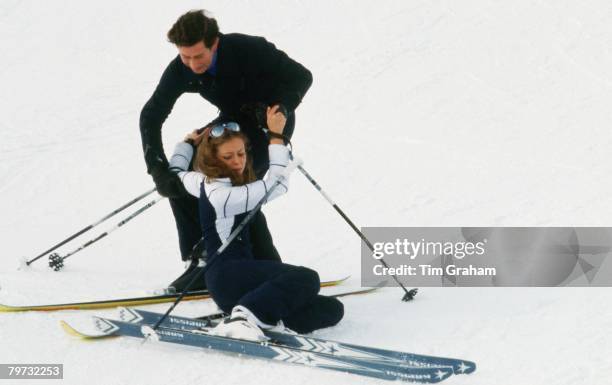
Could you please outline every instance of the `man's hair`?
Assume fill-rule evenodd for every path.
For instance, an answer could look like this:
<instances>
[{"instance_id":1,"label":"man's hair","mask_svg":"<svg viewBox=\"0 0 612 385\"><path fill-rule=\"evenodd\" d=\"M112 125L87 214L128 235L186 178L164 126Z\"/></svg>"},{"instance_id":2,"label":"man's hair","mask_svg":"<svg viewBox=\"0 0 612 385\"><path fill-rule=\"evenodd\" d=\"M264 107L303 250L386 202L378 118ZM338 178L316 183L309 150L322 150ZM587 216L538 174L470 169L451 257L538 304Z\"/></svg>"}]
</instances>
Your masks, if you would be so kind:
<instances>
[{"instance_id":1,"label":"man's hair","mask_svg":"<svg viewBox=\"0 0 612 385\"><path fill-rule=\"evenodd\" d=\"M203 41L206 48L211 48L219 34L219 30L217 22L214 18L207 17L204 10L192 10L179 17L167 34L169 42L179 46L189 47Z\"/></svg>"}]
</instances>

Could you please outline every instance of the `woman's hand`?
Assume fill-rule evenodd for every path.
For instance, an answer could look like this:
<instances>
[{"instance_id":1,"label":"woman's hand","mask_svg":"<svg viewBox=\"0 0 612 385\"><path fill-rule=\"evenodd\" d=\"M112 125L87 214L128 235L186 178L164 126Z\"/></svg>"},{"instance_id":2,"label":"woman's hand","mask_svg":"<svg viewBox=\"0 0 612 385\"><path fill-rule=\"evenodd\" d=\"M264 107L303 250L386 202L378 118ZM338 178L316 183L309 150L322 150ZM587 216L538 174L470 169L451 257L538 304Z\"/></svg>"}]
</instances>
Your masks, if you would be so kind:
<instances>
[{"instance_id":1,"label":"woman's hand","mask_svg":"<svg viewBox=\"0 0 612 385\"><path fill-rule=\"evenodd\" d=\"M287 120L284 114L279 111L279 105L275 105L267 108L267 125L269 130L274 133L278 134L282 134Z\"/></svg>"},{"instance_id":2,"label":"woman's hand","mask_svg":"<svg viewBox=\"0 0 612 385\"><path fill-rule=\"evenodd\" d=\"M192 132L186 135L185 139L183 140L186 142L191 143L196 147L200 144L204 136L204 129L200 134L197 129Z\"/></svg>"}]
</instances>

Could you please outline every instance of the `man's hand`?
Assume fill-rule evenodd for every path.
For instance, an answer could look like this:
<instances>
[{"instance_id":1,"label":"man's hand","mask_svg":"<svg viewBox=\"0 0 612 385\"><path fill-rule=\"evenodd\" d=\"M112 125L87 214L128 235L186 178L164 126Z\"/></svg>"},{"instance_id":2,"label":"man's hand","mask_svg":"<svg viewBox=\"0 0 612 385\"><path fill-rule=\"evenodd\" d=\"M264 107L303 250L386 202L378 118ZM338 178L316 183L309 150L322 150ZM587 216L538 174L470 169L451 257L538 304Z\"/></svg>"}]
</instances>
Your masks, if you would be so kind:
<instances>
[{"instance_id":1,"label":"man's hand","mask_svg":"<svg viewBox=\"0 0 612 385\"><path fill-rule=\"evenodd\" d=\"M204 129L197 129L192 132L187 134L184 140L186 142L191 144L195 147L200 146L198 145L202 142L204 135Z\"/></svg>"},{"instance_id":2,"label":"man's hand","mask_svg":"<svg viewBox=\"0 0 612 385\"><path fill-rule=\"evenodd\" d=\"M188 194L183 184L177 175L164 167L157 167L150 171L159 194L165 197L172 198L181 198L187 196Z\"/></svg>"},{"instance_id":3,"label":"man's hand","mask_svg":"<svg viewBox=\"0 0 612 385\"><path fill-rule=\"evenodd\" d=\"M277 103L279 104L274 105L278 107L278 111L284 115L286 119L287 117L288 119L288 111L286 107L281 103Z\"/></svg>"},{"instance_id":4,"label":"man's hand","mask_svg":"<svg viewBox=\"0 0 612 385\"><path fill-rule=\"evenodd\" d=\"M270 108L274 108L288 119L288 113L287 109L283 104L279 103L272 105L268 105L262 102L258 102L256 103L249 103L242 106L240 111L241 111L243 117L247 119L248 123L251 124L260 129L269 129L268 121L268 117Z\"/></svg>"},{"instance_id":5,"label":"man's hand","mask_svg":"<svg viewBox=\"0 0 612 385\"><path fill-rule=\"evenodd\" d=\"M287 120L285 113L281 110L283 109L282 105L273 105L275 106L267 107L266 111L267 117L267 123L268 129L272 132L276 134L282 134Z\"/></svg>"}]
</instances>

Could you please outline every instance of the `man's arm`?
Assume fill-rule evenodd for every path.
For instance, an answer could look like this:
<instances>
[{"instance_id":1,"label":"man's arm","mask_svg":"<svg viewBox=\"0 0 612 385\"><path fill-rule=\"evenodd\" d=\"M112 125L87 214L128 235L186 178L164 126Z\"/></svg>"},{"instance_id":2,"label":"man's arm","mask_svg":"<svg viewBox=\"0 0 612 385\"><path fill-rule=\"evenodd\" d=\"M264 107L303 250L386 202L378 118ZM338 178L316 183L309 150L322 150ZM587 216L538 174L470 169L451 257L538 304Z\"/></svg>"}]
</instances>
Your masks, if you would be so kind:
<instances>
[{"instance_id":1,"label":"man's arm","mask_svg":"<svg viewBox=\"0 0 612 385\"><path fill-rule=\"evenodd\" d=\"M152 176L159 194L171 198L178 198L187 194L183 185L176 175L169 171L167 159L163 147L161 133L162 126L169 115L178 97L184 92L180 64L177 57L165 70L152 96L144 106L140 116L140 128L145 160L147 167L147 172Z\"/></svg>"},{"instance_id":2,"label":"man's arm","mask_svg":"<svg viewBox=\"0 0 612 385\"><path fill-rule=\"evenodd\" d=\"M169 115L178 97L183 93L180 65L175 58L168 66L164 72L153 94L142 109L140 116L140 128L143 150L148 173L152 175L152 170L161 167L168 169L168 162L163 148L161 132L162 126Z\"/></svg>"},{"instance_id":3,"label":"man's arm","mask_svg":"<svg viewBox=\"0 0 612 385\"><path fill-rule=\"evenodd\" d=\"M284 52L276 48L275 45L262 38L256 38L253 51L254 59L263 71L272 75L276 82L271 101L270 99L267 103L274 104L280 103L285 106L289 113L293 112L301 102L304 96L310 87L313 81L312 73L301 64L291 58Z\"/></svg>"}]
</instances>

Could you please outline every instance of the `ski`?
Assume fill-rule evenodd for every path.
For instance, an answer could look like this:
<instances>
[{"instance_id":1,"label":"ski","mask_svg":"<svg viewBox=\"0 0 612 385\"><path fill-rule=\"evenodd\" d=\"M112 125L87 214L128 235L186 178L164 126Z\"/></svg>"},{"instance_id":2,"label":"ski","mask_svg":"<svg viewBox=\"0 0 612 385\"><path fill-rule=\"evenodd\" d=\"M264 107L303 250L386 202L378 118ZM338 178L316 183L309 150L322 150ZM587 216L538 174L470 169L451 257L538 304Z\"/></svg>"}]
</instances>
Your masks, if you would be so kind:
<instances>
[{"instance_id":1,"label":"ski","mask_svg":"<svg viewBox=\"0 0 612 385\"><path fill-rule=\"evenodd\" d=\"M110 338L116 336L109 334L88 334L80 332L73 328L67 323L64 321L60 321L61 325L67 333L83 339L93 340ZM200 322L194 328L200 327L203 324L211 326L218 320L224 318L227 314L222 312L218 312L199 317L194 319ZM379 287L375 287L373 288L361 289L342 292L330 295L333 297L343 297L364 294L373 292L379 289ZM122 307L119 307L120 311L119 313L122 320L131 320L136 317L130 313L133 310ZM152 314L158 314L157 312Z\"/></svg>"},{"instance_id":2,"label":"ski","mask_svg":"<svg viewBox=\"0 0 612 385\"><path fill-rule=\"evenodd\" d=\"M381 349L334 341L301 335L264 331L266 335L276 344L312 352L323 352L338 356L350 357L360 359L366 359L372 361L391 361L404 363L416 367L451 367L454 374L468 374L474 372L476 368L476 363L470 361L451 358L424 355ZM223 313L199 318L190 318L171 315L167 317L161 325L168 328L189 331L196 329L202 329L214 326L215 322L223 318ZM136 309L120 308L120 320L127 322L141 324L155 324L164 314Z\"/></svg>"},{"instance_id":3,"label":"ski","mask_svg":"<svg viewBox=\"0 0 612 385\"><path fill-rule=\"evenodd\" d=\"M452 368L444 367L417 367L407 366L395 361L382 361L336 355L329 352L319 351L310 351L275 343L274 341L256 342L212 335L205 330L199 331L188 331L161 326L155 331L154 339L171 343L240 354L244 356L267 359L300 365L317 367L364 376L388 380L398 380L425 383L437 383L447 378L453 374ZM111 320L94 317L99 330L106 335L115 335L144 338L142 330L147 327L151 329L150 325Z\"/></svg>"},{"instance_id":4,"label":"ski","mask_svg":"<svg viewBox=\"0 0 612 385\"><path fill-rule=\"evenodd\" d=\"M173 302L177 299L180 293L170 294L157 295L129 298L122 298L94 301L65 303L57 304L35 305L16 306L0 304L0 312L48 311L69 310L88 310L110 308L122 306L139 306ZM211 298L207 290L196 291L190 292L183 297L183 301L199 300ZM338 286L349 278L348 276L341 279L329 281L321 282L321 287Z\"/></svg>"},{"instance_id":5,"label":"ski","mask_svg":"<svg viewBox=\"0 0 612 385\"><path fill-rule=\"evenodd\" d=\"M168 294L170 295L159 295L127 298L123 298L95 301L66 303L56 304L36 305L14 306L12 305L0 304L0 312L14 312L37 311L79 310L88 310L109 308L121 306L138 306L171 302L173 302L179 295ZM183 300L191 300L206 299L210 297L207 290L201 290L188 293Z\"/></svg>"}]
</instances>

